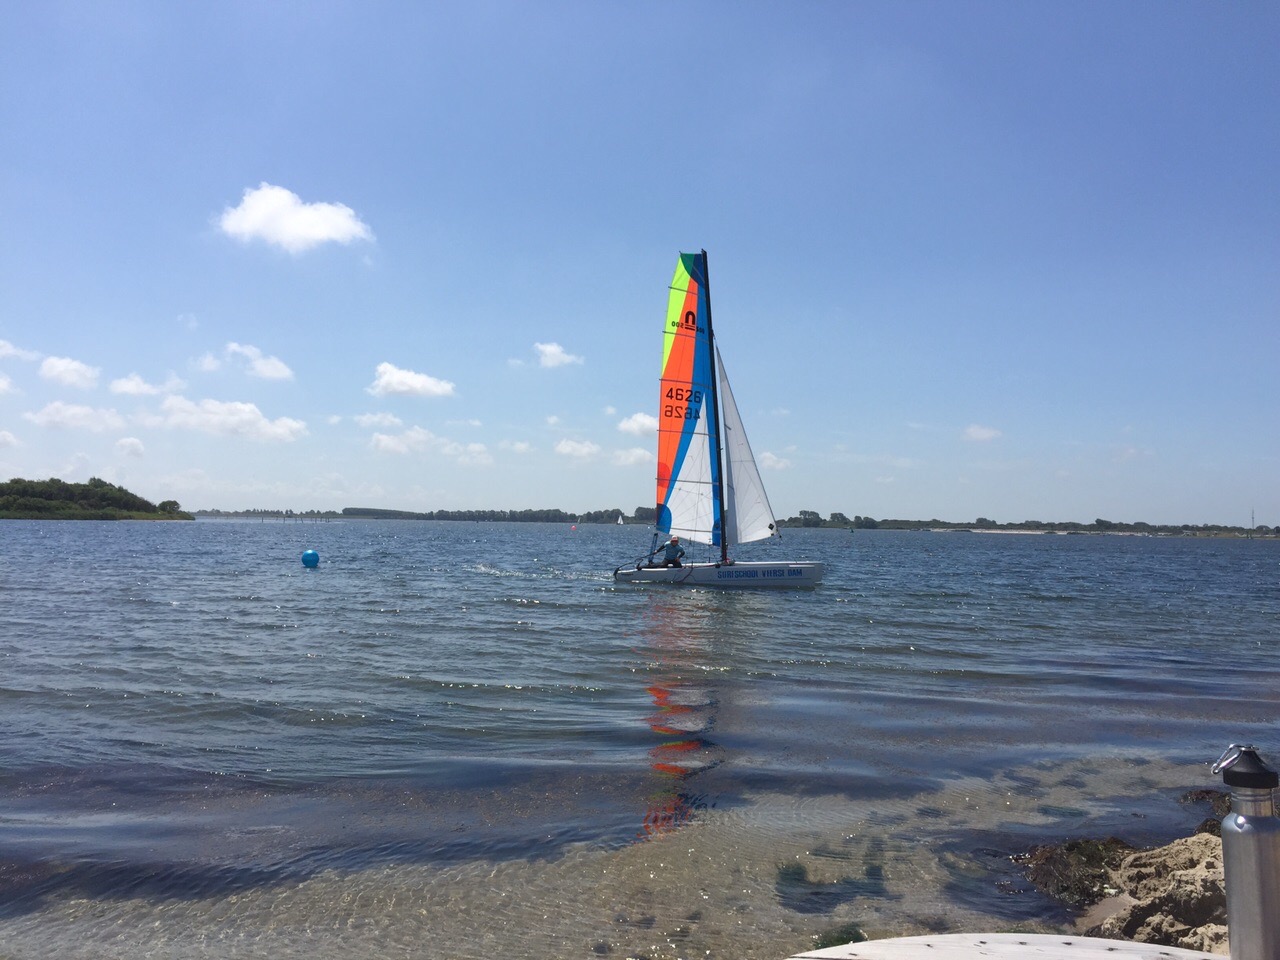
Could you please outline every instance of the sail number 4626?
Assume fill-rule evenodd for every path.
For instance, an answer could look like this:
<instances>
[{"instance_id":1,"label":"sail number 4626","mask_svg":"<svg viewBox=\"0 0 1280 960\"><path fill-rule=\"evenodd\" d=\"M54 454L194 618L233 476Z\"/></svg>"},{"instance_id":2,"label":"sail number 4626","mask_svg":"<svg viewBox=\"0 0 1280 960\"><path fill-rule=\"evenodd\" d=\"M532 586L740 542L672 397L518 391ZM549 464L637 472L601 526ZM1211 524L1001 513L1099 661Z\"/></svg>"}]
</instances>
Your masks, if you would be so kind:
<instances>
[{"instance_id":1,"label":"sail number 4626","mask_svg":"<svg viewBox=\"0 0 1280 960\"><path fill-rule=\"evenodd\" d=\"M676 387L669 387L664 394L666 399L675 402L663 404L662 414L664 418L675 418L687 420L698 420L700 406L702 399L702 391L690 388Z\"/></svg>"},{"instance_id":2,"label":"sail number 4626","mask_svg":"<svg viewBox=\"0 0 1280 960\"><path fill-rule=\"evenodd\" d=\"M678 402L687 402L695 404L701 403L702 397L702 391L697 389L678 387L669 387L664 395L666 399Z\"/></svg>"}]
</instances>

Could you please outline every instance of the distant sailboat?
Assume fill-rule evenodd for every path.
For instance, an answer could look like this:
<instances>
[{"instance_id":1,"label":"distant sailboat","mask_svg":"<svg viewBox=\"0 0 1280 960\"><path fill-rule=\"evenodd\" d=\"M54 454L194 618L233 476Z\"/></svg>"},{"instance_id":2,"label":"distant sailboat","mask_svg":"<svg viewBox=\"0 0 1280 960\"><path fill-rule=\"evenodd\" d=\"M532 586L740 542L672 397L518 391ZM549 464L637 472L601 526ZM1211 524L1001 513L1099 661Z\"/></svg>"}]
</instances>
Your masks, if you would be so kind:
<instances>
[{"instance_id":1,"label":"distant sailboat","mask_svg":"<svg viewBox=\"0 0 1280 960\"><path fill-rule=\"evenodd\" d=\"M728 587L815 587L825 572L821 563L776 561L737 562L729 557L729 547L779 536L778 530L728 380L712 328L706 251L681 255L671 284L665 328L659 408L656 528L653 553L632 565L621 566L613 572L616 582ZM719 561L666 566L651 562L663 534L721 548Z\"/></svg>"}]
</instances>

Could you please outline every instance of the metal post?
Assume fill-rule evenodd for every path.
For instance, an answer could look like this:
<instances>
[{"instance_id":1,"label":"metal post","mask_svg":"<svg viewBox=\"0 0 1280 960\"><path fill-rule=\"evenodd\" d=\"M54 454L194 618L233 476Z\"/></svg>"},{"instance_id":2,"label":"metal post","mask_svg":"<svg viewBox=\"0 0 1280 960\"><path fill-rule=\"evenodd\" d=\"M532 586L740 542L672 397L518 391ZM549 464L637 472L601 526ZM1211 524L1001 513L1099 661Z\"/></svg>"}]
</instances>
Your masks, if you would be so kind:
<instances>
[{"instance_id":1,"label":"metal post","mask_svg":"<svg viewBox=\"0 0 1280 960\"><path fill-rule=\"evenodd\" d=\"M1231 960L1280 960L1280 820L1275 813L1274 790L1280 782L1280 776L1262 762L1253 746L1232 744L1213 767L1214 774L1222 773L1224 783L1230 788L1232 811L1222 821L1223 858L1226 890Z\"/></svg>"}]
</instances>

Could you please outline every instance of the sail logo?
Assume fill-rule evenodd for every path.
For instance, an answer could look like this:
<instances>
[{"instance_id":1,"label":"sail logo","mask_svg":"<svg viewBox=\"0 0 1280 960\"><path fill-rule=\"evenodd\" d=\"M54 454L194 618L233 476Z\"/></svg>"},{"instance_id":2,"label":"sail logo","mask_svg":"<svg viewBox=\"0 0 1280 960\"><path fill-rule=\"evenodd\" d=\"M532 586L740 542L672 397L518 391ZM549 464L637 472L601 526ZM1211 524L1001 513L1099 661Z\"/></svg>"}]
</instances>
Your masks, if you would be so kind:
<instances>
[{"instance_id":1,"label":"sail logo","mask_svg":"<svg viewBox=\"0 0 1280 960\"><path fill-rule=\"evenodd\" d=\"M669 323L669 327L674 331L682 331L686 333L697 334L703 333L703 328L698 325L696 312L692 310L686 311L681 319L672 319Z\"/></svg>"}]
</instances>

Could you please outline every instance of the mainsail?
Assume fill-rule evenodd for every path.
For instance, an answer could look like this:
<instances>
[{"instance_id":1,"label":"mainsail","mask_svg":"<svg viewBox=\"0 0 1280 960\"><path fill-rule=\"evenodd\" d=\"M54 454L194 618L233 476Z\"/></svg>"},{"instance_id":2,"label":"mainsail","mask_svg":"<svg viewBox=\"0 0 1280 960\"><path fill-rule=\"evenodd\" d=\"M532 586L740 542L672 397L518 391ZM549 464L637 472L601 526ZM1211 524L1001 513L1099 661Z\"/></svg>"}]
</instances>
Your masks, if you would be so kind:
<instances>
[{"instance_id":1,"label":"mainsail","mask_svg":"<svg viewBox=\"0 0 1280 960\"><path fill-rule=\"evenodd\" d=\"M709 313L704 254L681 254L671 283L665 326L659 408L657 493L657 528L698 543L720 544L720 476L715 417Z\"/></svg>"}]
</instances>

